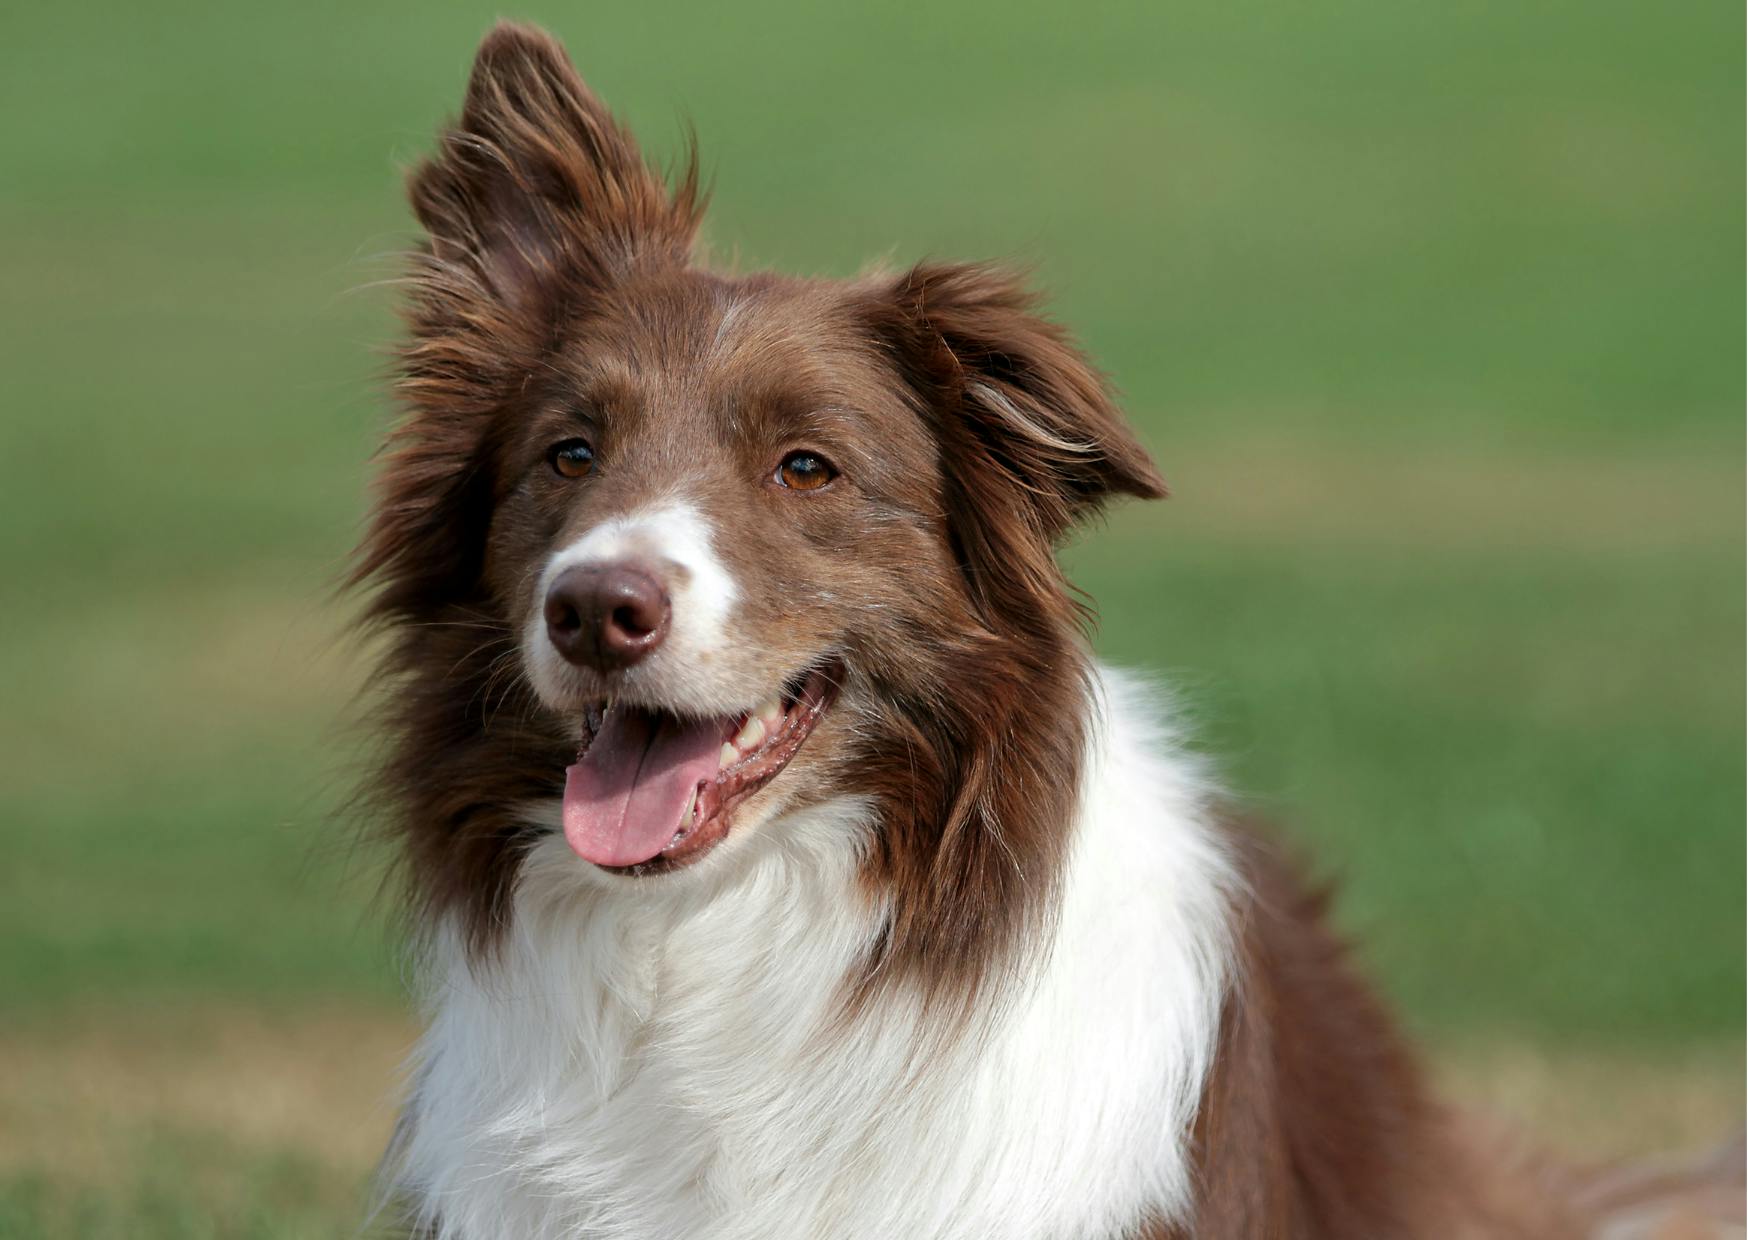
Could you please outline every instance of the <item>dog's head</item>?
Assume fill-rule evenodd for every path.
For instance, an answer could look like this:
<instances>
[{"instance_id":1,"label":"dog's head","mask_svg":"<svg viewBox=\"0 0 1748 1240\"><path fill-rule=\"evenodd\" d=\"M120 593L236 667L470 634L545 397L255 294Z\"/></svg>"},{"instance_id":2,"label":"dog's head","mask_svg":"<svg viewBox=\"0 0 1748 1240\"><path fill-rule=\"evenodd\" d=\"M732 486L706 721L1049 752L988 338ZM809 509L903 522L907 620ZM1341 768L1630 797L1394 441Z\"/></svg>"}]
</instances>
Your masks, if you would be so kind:
<instances>
[{"instance_id":1,"label":"dog's head","mask_svg":"<svg viewBox=\"0 0 1748 1240\"><path fill-rule=\"evenodd\" d=\"M1061 860L1081 747L1079 615L1053 556L1066 530L1114 491L1157 497L1163 485L1087 362L1012 276L986 267L940 265L846 281L714 274L691 260L702 203L691 171L671 188L578 78L560 47L538 31L502 25L481 46L462 114L409 184L428 241L416 257L399 388L409 414L392 436L358 575L376 584L374 614L395 631L390 707L397 738L385 779L399 805L421 894L438 910L459 911L482 945L497 924L531 831L528 803L557 798L580 874L618 883L670 883L782 842L796 811L842 798L868 807L859 864L891 921L881 949L889 956L973 961L1018 931Z\"/></svg>"}]
</instances>

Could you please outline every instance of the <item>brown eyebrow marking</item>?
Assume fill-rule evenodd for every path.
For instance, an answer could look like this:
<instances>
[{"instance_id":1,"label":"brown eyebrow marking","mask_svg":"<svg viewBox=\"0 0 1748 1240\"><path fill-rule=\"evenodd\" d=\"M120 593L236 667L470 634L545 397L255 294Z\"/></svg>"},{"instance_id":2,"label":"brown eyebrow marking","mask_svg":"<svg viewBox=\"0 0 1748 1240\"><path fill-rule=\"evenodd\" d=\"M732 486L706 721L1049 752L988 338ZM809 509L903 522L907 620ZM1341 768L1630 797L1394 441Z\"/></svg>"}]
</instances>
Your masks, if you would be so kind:
<instances>
[{"instance_id":1,"label":"brown eyebrow marking","mask_svg":"<svg viewBox=\"0 0 1748 1240\"><path fill-rule=\"evenodd\" d=\"M632 370L613 362L596 367L589 373L579 377L575 390L580 401L605 415L610 416L640 407L643 399L643 389L636 381Z\"/></svg>"}]
</instances>

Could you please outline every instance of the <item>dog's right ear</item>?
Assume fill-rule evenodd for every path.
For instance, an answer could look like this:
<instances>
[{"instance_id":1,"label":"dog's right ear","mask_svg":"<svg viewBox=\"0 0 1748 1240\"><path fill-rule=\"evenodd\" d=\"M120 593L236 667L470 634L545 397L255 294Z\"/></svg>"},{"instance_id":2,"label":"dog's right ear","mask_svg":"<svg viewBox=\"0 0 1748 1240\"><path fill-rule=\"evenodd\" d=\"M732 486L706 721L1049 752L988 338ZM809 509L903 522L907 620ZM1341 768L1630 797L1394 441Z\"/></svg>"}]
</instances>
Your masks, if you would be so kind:
<instances>
[{"instance_id":1,"label":"dog's right ear","mask_svg":"<svg viewBox=\"0 0 1748 1240\"><path fill-rule=\"evenodd\" d=\"M414 170L408 185L410 201L429 238L430 255L443 267L462 266L500 300L521 307L582 285L604 288L621 270L643 257L686 259L701 211L694 159L673 191L645 161L633 139L582 82L560 44L543 30L503 22L490 32L478 49L461 117L442 135L440 153Z\"/></svg>"},{"instance_id":2,"label":"dog's right ear","mask_svg":"<svg viewBox=\"0 0 1748 1240\"><path fill-rule=\"evenodd\" d=\"M605 293L635 264L685 262L701 211L694 161L673 191L644 160L632 138L583 84L557 41L531 27L500 23L479 48L461 117L442 135L439 153L412 171L408 195L428 238L414 257L405 311L411 338L400 350L398 391L408 411L382 454L374 512L351 578L378 584L372 614L390 620L416 619L467 599L478 589L491 503L492 465L503 420L495 416L515 400L549 348L559 315Z\"/></svg>"}]
</instances>

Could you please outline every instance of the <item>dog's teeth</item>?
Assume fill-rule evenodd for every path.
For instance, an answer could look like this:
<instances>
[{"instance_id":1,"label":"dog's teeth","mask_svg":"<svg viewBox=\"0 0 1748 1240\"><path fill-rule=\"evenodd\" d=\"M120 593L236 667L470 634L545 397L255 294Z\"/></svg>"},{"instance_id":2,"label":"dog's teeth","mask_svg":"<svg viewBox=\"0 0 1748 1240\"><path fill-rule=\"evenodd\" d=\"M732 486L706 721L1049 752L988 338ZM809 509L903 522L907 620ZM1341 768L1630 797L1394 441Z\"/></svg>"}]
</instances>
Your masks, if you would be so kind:
<instances>
[{"instance_id":1,"label":"dog's teeth","mask_svg":"<svg viewBox=\"0 0 1748 1240\"><path fill-rule=\"evenodd\" d=\"M772 730L782 718L783 712L780 698L775 696L762 703L753 713L753 717L763 723L767 731Z\"/></svg>"},{"instance_id":2,"label":"dog's teeth","mask_svg":"<svg viewBox=\"0 0 1748 1240\"><path fill-rule=\"evenodd\" d=\"M764 740L766 729L760 718L756 714L749 717L734 739L733 746L744 753L757 747Z\"/></svg>"},{"instance_id":3,"label":"dog's teeth","mask_svg":"<svg viewBox=\"0 0 1748 1240\"><path fill-rule=\"evenodd\" d=\"M732 744L724 743L719 754L719 769L728 767L740 757L739 753Z\"/></svg>"},{"instance_id":4,"label":"dog's teeth","mask_svg":"<svg viewBox=\"0 0 1748 1240\"><path fill-rule=\"evenodd\" d=\"M698 788L694 786L681 816L680 823L680 833L683 833L692 826L694 811L697 803L698 793Z\"/></svg>"}]
</instances>

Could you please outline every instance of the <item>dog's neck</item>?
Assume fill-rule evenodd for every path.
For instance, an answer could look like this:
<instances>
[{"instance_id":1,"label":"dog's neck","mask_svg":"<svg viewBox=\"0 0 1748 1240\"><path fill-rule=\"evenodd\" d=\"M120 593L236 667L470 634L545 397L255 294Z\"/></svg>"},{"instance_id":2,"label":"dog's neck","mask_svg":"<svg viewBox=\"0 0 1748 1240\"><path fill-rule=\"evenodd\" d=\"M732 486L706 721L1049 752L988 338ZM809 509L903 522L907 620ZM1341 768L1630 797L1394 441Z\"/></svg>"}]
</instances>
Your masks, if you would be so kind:
<instances>
[{"instance_id":1,"label":"dog's neck","mask_svg":"<svg viewBox=\"0 0 1748 1240\"><path fill-rule=\"evenodd\" d=\"M860 805L836 802L765 826L782 844L735 858L723 881L655 891L627 882L607 891L578 884L576 860L560 839L538 844L523 865L509 929L495 963L471 965L457 943L435 950L432 1025L399 1154L403 1187L460 1234L560 1234L584 1221L602 1235L929 1235L946 1216L984 1222L967 1233L1011 1236L1118 1233L1146 1212L1167 1218L1189 1200L1188 1133L1214 1050L1229 953L1228 870L1207 822L1197 766L1172 748L1135 686L1106 674L1095 681L1079 810L1058 908L1023 987L988 991L977 1018L944 1037L928 1006L890 989L846 1019L842 997L887 916L858 880L858 837L875 828ZM1061 1185L1087 1185L1070 1200Z\"/></svg>"}]
</instances>

